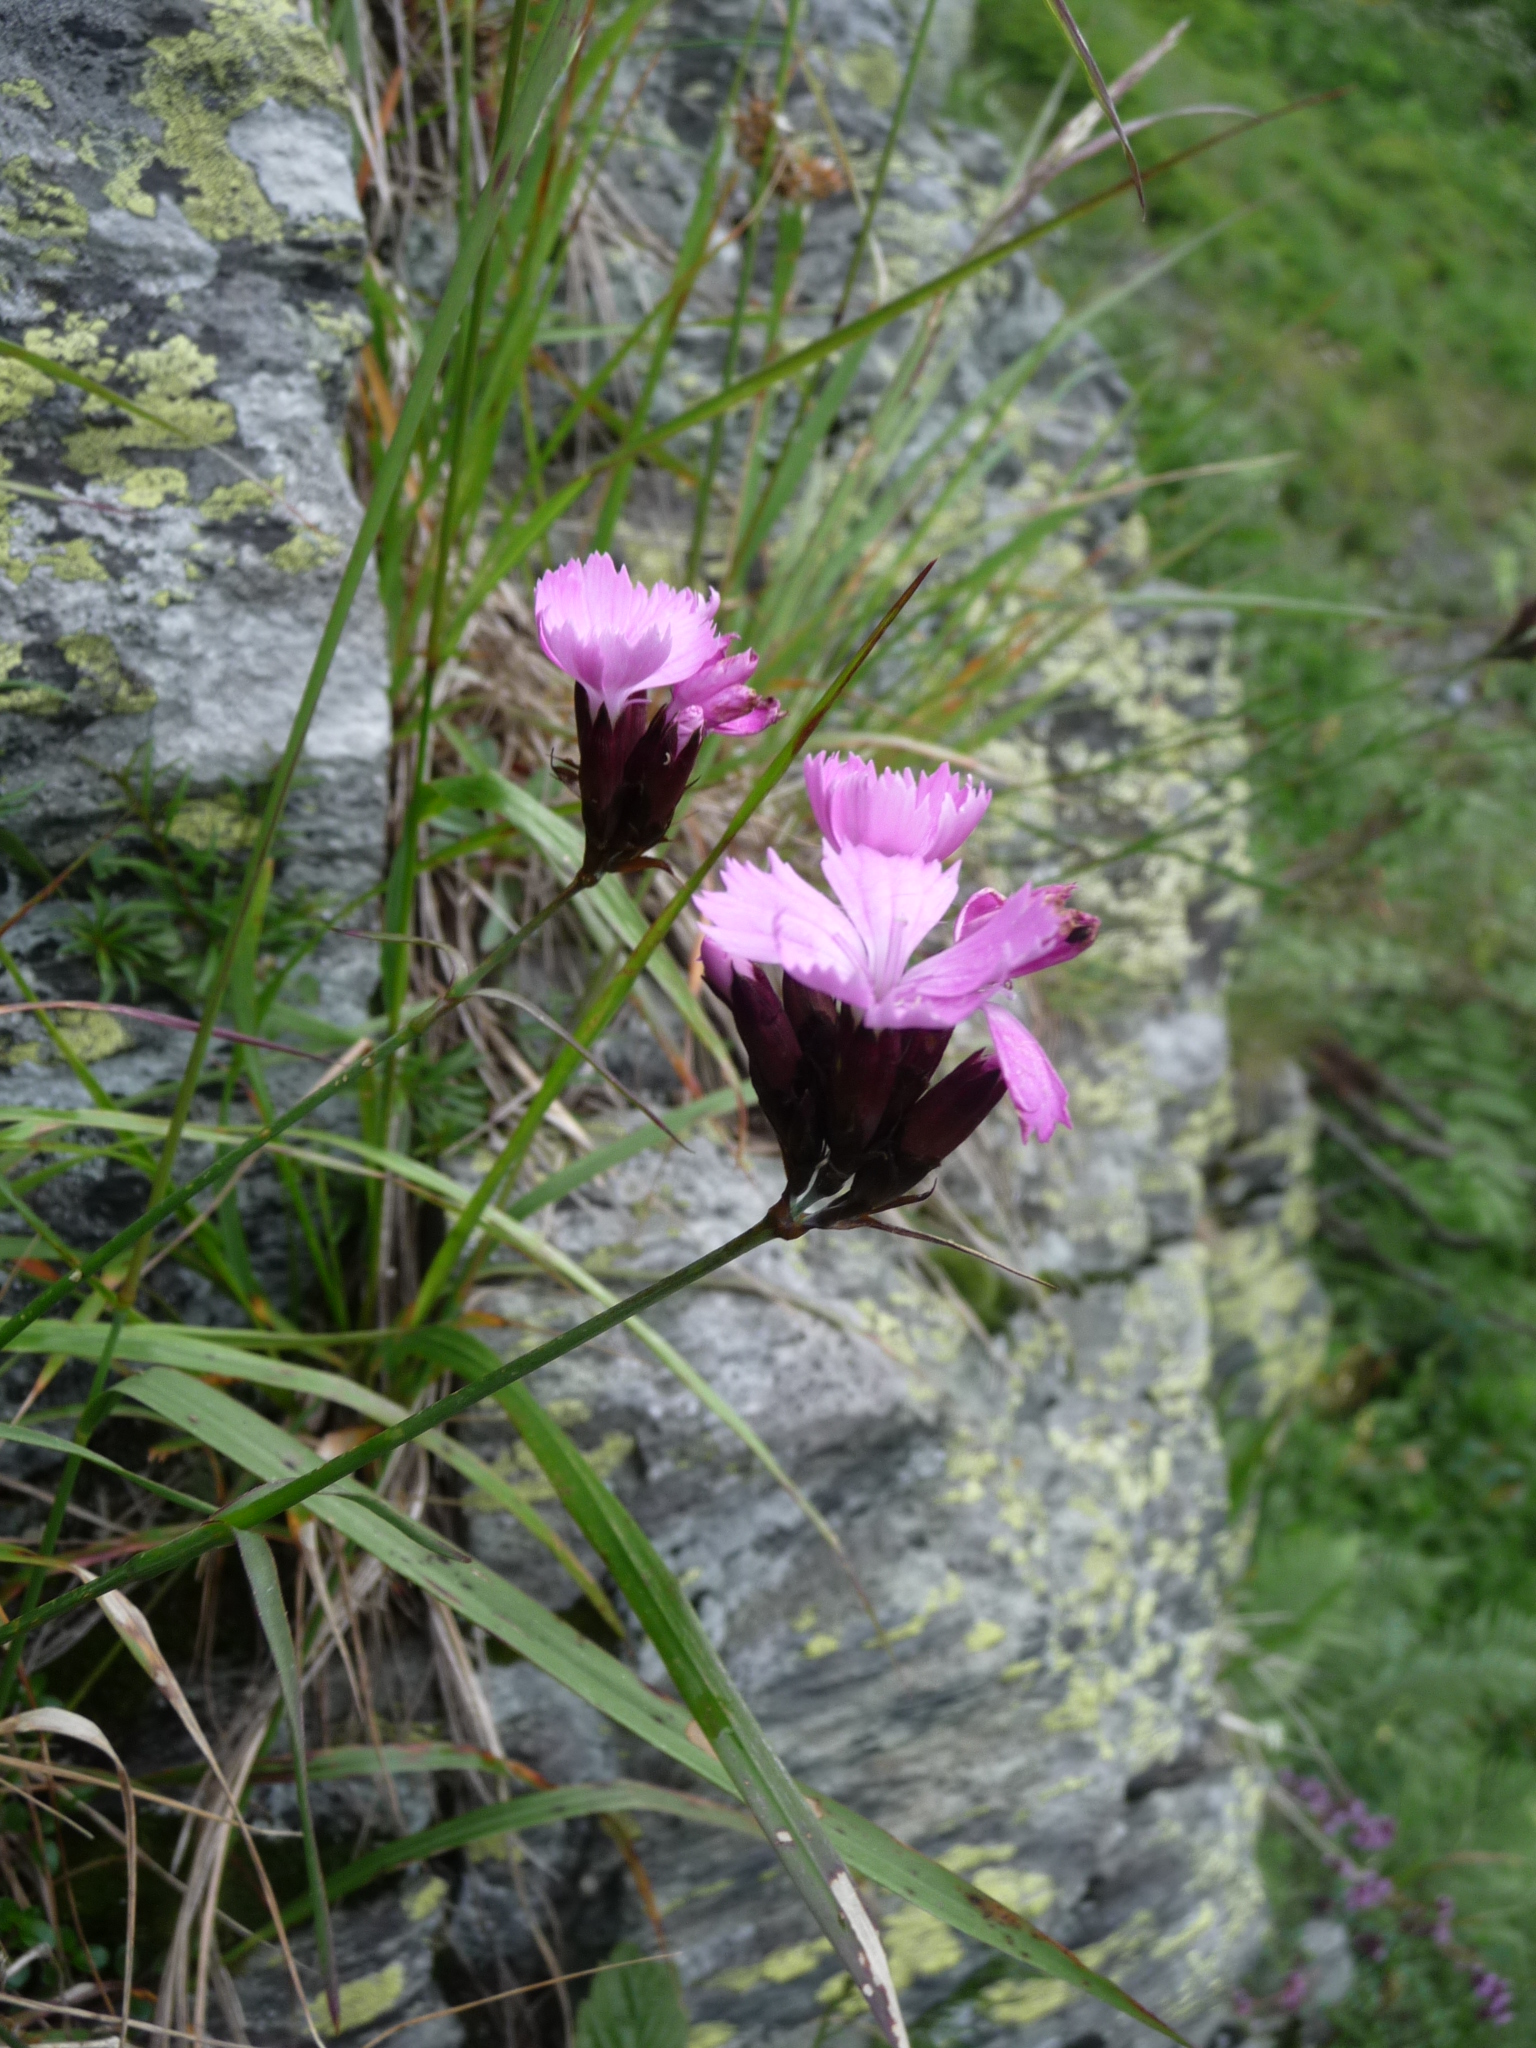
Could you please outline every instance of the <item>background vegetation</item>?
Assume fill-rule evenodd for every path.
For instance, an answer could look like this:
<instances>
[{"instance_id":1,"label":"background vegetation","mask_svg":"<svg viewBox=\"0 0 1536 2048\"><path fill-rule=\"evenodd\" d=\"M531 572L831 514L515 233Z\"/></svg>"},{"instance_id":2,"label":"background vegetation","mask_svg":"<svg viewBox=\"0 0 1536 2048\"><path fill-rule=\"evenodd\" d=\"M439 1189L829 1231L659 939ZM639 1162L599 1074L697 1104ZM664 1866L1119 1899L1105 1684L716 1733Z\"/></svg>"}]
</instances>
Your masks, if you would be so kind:
<instances>
[{"instance_id":1,"label":"background vegetation","mask_svg":"<svg viewBox=\"0 0 1536 2048\"><path fill-rule=\"evenodd\" d=\"M1052 247L1042 266L1071 299L1200 226L1222 231L1098 327L1137 392L1142 461L1151 471L1287 448L1297 459L1273 484L1189 485L1148 501L1156 545L1188 579L1237 602L1254 753L1255 825L1267 909L1236 993L1241 1056L1304 1058L1323 1114L1319 1261L1335 1310L1330 1376L1318 1396L1255 1443L1233 1430L1237 1469L1258 1492L1260 1524L1234 1681L1256 1719L1278 1718L1297 1764L1343 1783L1401 1823L1395 1845L1373 1861L1409 1890L1455 1898L1458 1930L1516 1984L1512 2037L1536 2039L1536 1474L1536 1296L1530 1252L1536 1131L1536 868L1530 666L1477 661L1536 582L1536 332L1529 290L1536 250L1536 17L1528 7L1211 0L1126 112L1218 101L1267 111L1314 94L1343 93L1196 160L1152 186L1150 234L1106 209ZM1487 2034L1446 1951L1381 1912L1362 1916L1357 1988L1333 2021L1342 2040L1440 2042ZM981 0L976 61L958 103L1024 133L1060 74L1061 44L1043 10ZM1284 1826L1269 1841L1281 1926L1270 1987L1299 1959L1293 1934L1326 1886L1318 1854ZM1083 22L1110 77L1175 23L1173 0L1095 0ZM1167 155L1205 125L1185 120L1147 133L1146 155Z\"/></svg>"}]
</instances>

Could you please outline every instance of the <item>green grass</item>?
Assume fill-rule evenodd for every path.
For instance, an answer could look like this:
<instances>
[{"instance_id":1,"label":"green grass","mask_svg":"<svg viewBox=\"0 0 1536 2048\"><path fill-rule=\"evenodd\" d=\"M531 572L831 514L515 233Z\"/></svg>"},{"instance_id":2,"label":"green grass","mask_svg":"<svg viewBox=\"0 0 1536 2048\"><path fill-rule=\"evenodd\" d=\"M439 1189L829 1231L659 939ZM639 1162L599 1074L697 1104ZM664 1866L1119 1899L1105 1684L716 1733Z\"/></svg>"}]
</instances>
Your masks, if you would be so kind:
<instances>
[{"instance_id":1,"label":"green grass","mask_svg":"<svg viewBox=\"0 0 1536 2048\"><path fill-rule=\"evenodd\" d=\"M1378 1098L1386 1123L1452 1155L1429 1158L1324 1102L1404 1183L1419 1212L1330 1138L1318 1158L1325 1235L1316 1250L1336 1315L1328 1383L1262 1446L1257 1546L1239 1601L1251 1642L1230 1675L1247 1712L1282 1724L1295 1768L1328 1767L1401 1829L1378 1862L1408 1900L1456 1899L1458 1936L1515 1984L1515 2023L1496 2035L1476 2015L1465 1967L1385 1910L1355 1923L1388 1944L1331 2016L1334 2040L1364 2044L1536 2040L1536 1332L1530 1163L1536 1160L1536 879L1529 671L1471 659L1536 580L1536 333L1528 286L1536 256L1536 12L1305 0L1212 0L1126 112L1220 100L1264 112L1311 94L1349 88L1155 181L1146 230L1130 207L1089 217L1041 265L1070 300L1196 230L1227 223L1165 279L1122 303L1099 330L1136 391L1142 465L1150 472L1284 449L1296 457L1272 484L1232 481L1160 490L1145 501L1157 550L1181 550L1177 572L1210 589L1421 615L1393 623L1308 610L1239 613L1253 755L1255 849L1267 910L1234 992L1239 1054L1261 1061L1334 1035L1413 1092L1440 1135ZM981 0L979 52L959 105L1027 129L1062 67L1062 46L1045 10ZM1257 1990L1271 1994L1301 1958L1295 1930L1336 1887L1317 1851L1280 1826L1265 1839L1278 1934ZM1161 0L1091 0L1078 14L1108 77L1122 69L1182 12ZM1155 162L1218 124L1191 119L1142 135L1142 161ZM1482 1239L1472 1250L1439 1242L1435 1230Z\"/></svg>"},{"instance_id":2,"label":"green grass","mask_svg":"<svg viewBox=\"0 0 1536 2048\"><path fill-rule=\"evenodd\" d=\"M1126 106L1134 116L1197 103L1226 103L1265 113L1310 95L1345 90L1342 98L1303 110L1163 178L1151 188L1149 233L1136 224L1131 202L1076 229L1045 266L1065 287L1225 220L1231 224L1147 296L1131 300L1103 331L1122 368L1143 393L1140 430L1148 470L1264 447L1297 450L1300 460L1268 503L1245 492L1233 527L1196 558L1199 581L1332 569L1395 570L1478 609L1491 602L1490 535L1529 506L1536 477L1536 333L1527 286L1536 246L1536 60L1513 24L1492 10L1424 14L1400 0L1379 4L1214 0ZM1061 69L1062 43L1045 9L981 0L982 45L991 55L966 97L1024 120ZM1094 0L1082 17L1107 76L1120 70L1186 11L1170 0ZM1143 135L1138 147L1150 163L1223 124L1203 119L1170 122ZM1190 521L1210 517L1209 490L1185 498Z\"/></svg>"}]
</instances>

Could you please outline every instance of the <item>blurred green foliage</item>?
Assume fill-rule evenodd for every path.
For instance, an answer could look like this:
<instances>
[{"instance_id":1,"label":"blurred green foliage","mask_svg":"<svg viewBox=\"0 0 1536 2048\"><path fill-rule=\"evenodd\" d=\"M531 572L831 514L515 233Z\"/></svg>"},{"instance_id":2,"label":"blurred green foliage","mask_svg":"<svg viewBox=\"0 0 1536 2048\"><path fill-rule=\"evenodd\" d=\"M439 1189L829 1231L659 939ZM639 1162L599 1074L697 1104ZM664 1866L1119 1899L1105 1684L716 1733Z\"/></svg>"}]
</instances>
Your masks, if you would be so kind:
<instances>
[{"instance_id":1,"label":"blurred green foliage","mask_svg":"<svg viewBox=\"0 0 1536 2048\"><path fill-rule=\"evenodd\" d=\"M1515 2019L1497 2038L1536 2041L1536 1292L1531 1256L1536 1157L1536 772L1530 667L1477 661L1536 578L1536 334L1529 287L1536 260L1536 8L1341 0L1213 0L1125 108L1129 115L1217 101L1259 112L1347 88L1153 181L1146 230L1128 201L1073 228L1041 263L1070 301L1198 229L1227 224L1168 275L1122 303L1099 330L1136 392L1141 459L1147 473L1285 449L1297 457L1273 484L1227 479L1159 490L1145 500L1155 551L1192 582L1239 598L1239 648L1248 690L1256 858L1267 906L1234 993L1239 1055L1258 1062L1336 1041L1410 1093L1425 1117L1375 1097L1376 1130L1324 1089L1319 1101L1370 1156L1324 1135L1318 1164L1323 1232L1316 1251L1336 1316L1328 1382L1259 1440L1237 1433L1235 1469L1259 1480L1255 1559L1239 1595L1247 1641L1230 1674L1245 1712L1284 1726L1289 1763L1338 1776L1401 1829L1380 1864L1407 1898L1455 1897L1459 1938L1514 1981ZM1367 2044L1488 2041L1464 1970L1384 1917L1385 1953L1357 1956L1354 1990L1329 2016L1334 2041ZM1046 9L981 0L977 57L955 111L1003 120L1022 139L1061 71L1064 47ZM1295 1934L1332 1888L1318 1851L1277 1826L1265 1842L1278 1928L1261 1993L1304 1961ZM1174 0L1094 0L1077 13L1110 78L1174 24ZM1192 117L1142 131L1137 148L1149 166L1221 124ZM1052 189L1058 205L1087 189L1098 165Z\"/></svg>"}]
</instances>

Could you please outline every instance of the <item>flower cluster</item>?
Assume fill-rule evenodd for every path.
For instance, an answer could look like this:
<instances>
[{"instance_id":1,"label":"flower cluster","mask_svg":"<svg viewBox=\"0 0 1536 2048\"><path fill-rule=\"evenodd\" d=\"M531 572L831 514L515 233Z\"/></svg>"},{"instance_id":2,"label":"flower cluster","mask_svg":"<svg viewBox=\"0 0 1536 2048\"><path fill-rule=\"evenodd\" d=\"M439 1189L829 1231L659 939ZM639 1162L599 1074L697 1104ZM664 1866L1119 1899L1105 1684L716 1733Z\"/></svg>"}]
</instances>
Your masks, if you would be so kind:
<instances>
[{"instance_id":1,"label":"flower cluster","mask_svg":"<svg viewBox=\"0 0 1536 2048\"><path fill-rule=\"evenodd\" d=\"M704 970L710 985L732 1010L760 1104L778 1138L787 1174L785 1213L793 1231L851 1223L901 1203L1008 1093L1025 1134L1043 1142L1070 1121L1066 1089L1037 1042L1000 999L1012 980L1079 955L1095 937L1098 920L1068 907L1066 887L1025 887L1007 897L987 888L970 896L954 920L952 943L917 960L915 956L954 903L960 884L955 856L988 809L991 792L946 766L919 777L824 753L805 762L806 793L823 838L821 871L833 894L826 896L770 850L765 868L728 860L719 887L701 898ZM955 1029L978 1010L985 1015L993 1044L934 1080Z\"/></svg>"},{"instance_id":2,"label":"flower cluster","mask_svg":"<svg viewBox=\"0 0 1536 2048\"><path fill-rule=\"evenodd\" d=\"M1358 1865L1347 1852L1329 1858L1343 1889L1338 1903L1349 1916L1391 1908L1402 1936L1429 1941L1467 1974L1478 2020L1495 2027L1511 2023L1514 2015L1512 1992L1506 1980L1487 1968L1476 1952L1457 1941L1454 1931L1455 1903L1449 1895L1438 1895L1432 1919L1424 1906L1404 1895L1384 1872ZM1397 1824L1393 1816L1372 1813L1363 1800L1340 1795L1317 1777L1282 1770L1278 1782L1326 1835L1343 1840L1364 1855L1390 1848L1396 1838ZM1392 1943L1378 1928L1357 1927L1351 1941L1356 1954L1367 1963L1383 1965L1392 1953ZM1295 2011L1304 2003L1312 1982L1303 1969L1291 1972L1272 2002L1283 2012ZM1244 2011L1256 2010L1253 2000L1244 2000Z\"/></svg>"},{"instance_id":3,"label":"flower cluster","mask_svg":"<svg viewBox=\"0 0 1536 2048\"><path fill-rule=\"evenodd\" d=\"M535 588L535 616L540 645L548 658L573 679L579 762L556 767L579 790L586 841L581 875L584 882L640 864L667 833L706 732L743 736L758 733L781 715L778 704L750 687L758 658L750 650L732 651L736 635L720 635L714 623L720 597L636 583L604 553L548 571Z\"/></svg>"},{"instance_id":4,"label":"flower cluster","mask_svg":"<svg viewBox=\"0 0 1536 2048\"><path fill-rule=\"evenodd\" d=\"M1392 1816L1372 1814L1361 1798L1341 1799L1322 1780L1283 1771L1280 1782L1291 1795L1312 1817L1324 1833L1334 1836L1344 1833L1357 1849L1364 1853L1374 1853L1390 1847L1395 1839L1397 1824Z\"/></svg>"}]
</instances>

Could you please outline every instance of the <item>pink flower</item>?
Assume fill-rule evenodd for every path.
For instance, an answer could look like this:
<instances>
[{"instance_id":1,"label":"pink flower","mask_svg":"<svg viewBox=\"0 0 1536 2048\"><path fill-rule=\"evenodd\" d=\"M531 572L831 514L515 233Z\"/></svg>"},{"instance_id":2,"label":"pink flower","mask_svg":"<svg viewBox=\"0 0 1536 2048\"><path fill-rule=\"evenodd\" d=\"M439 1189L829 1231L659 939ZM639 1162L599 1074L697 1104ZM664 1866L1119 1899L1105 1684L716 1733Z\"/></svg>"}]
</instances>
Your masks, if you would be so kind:
<instances>
[{"instance_id":1,"label":"pink flower","mask_svg":"<svg viewBox=\"0 0 1536 2048\"><path fill-rule=\"evenodd\" d=\"M953 906L959 887L958 866L942 866L983 812L991 795L945 771L932 777L878 776L870 763L821 756L806 765L813 806L827 833L820 862L829 897L769 850L765 869L734 859L723 864L719 888L700 898L705 976L733 1012L760 1103L781 1141L792 1213L802 1229L852 1221L899 1202L970 1134L1007 1092L1026 1135L1044 1141L1070 1121L1066 1089L1037 1041L998 999L1012 980L1083 952L1097 932L1097 920L1069 908L1063 887L976 892L958 913L952 943L920 960L915 956ZM993 1044L934 1081L953 1029L980 1010L986 1018ZM767 967L780 970L781 991L768 979Z\"/></svg>"},{"instance_id":2,"label":"pink flower","mask_svg":"<svg viewBox=\"0 0 1536 2048\"><path fill-rule=\"evenodd\" d=\"M806 758L804 776L812 813L827 842L836 850L859 845L881 853L907 855L927 860L947 860L977 828L991 801L992 791L968 778L961 779L947 763L914 779L910 770L880 772L863 759L823 753Z\"/></svg>"},{"instance_id":3,"label":"pink flower","mask_svg":"<svg viewBox=\"0 0 1536 2048\"><path fill-rule=\"evenodd\" d=\"M985 1011L1000 1071L1017 1108L1023 1132L1045 1142L1058 1126L1070 1127L1066 1089L1031 1034L994 1000L1011 980L1082 952L1097 931L1097 921L1067 909L1062 888L1024 888L1007 898L986 890L969 900L956 922L956 942L913 966L912 956L948 910L958 890L958 873L933 861L852 844L840 850L827 845L820 865L837 901L829 900L770 850L766 872L736 860L723 864L720 889L701 898L700 912L712 940L733 958L779 967L803 985L852 1006L869 1030L951 1030L979 1010Z\"/></svg>"},{"instance_id":4,"label":"pink flower","mask_svg":"<svg viewBox=\"0 0 1536 2048\"><path fill-rule=\"evenodd\" d=\"M632 582L627 571L602 552L581 560L573 559L540 577L535 593L535 614L540 643L549 659L584 687L594 713L605 707L614 722L631 699L656 689L686 684L728 654L732 636L721 638L713 623L720 599L712 590L708 599L658 583L651 587Z\"/></svg>"},{"instance_id":5,"label":"pink flower","mask_svg":"<svg viewBox=\"0 0 1536 2048\"><path fill-rule=\"evenodd\" d=\"M670 828L706 731L742 736L758 732L781 715L776 701L759 697L750 684L758 659L750 650L731 652L735 635L721 636L713 625L719 597L636 583L604 553L570 561L540 578L535 595L536 625L545 654L574 679L578 764L555 763L557 774L579 788L586 842L581 874L584 880L642 865ZM668 689L671 697L653 710L649 694Z\"/></svg>"}]
</instances>

